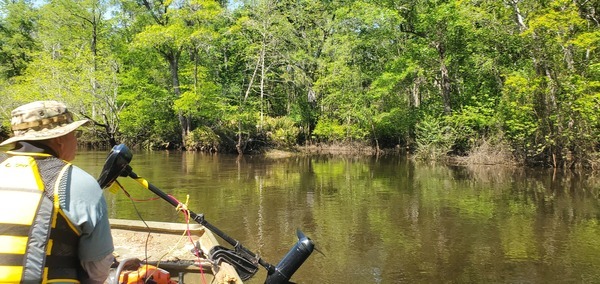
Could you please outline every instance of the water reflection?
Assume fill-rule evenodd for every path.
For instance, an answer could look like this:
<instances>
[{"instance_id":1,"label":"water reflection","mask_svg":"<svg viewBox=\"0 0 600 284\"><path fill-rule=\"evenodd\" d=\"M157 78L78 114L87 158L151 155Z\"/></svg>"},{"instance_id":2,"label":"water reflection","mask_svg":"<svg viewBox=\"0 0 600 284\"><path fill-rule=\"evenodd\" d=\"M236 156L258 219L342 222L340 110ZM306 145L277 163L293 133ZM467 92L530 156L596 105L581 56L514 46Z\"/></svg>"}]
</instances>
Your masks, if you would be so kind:
<instances>
[{"instance_id":1,"label":"water reflection","mask_svg":"<svg viewBox=\"0 0 600 284\"><path fill-rule=\"evenodd\" d=\"M600 237L598 194L600 186L597 176L547 170L530 170L493 167L454 167L411 162L403 157L365 158L299 157L273 160L249 156L243 157L181 152L136 152L132 164L134 171L165 191L184 201L189 194L190 208L197 213L203 213L209 221L273 264L277 263L295 242L295 229L300 228L315 241L325 255L314 254L293 278L298 283L488 283L600 282ZM181 221L181 217L163 200L135 203L145 220ZM112 217L138 218L131 202L123 194L107 195ZM74 162L97 176L107 152L84 152ZM136 199L148 199L154 195L132 181L122 180L125 187ZM263 271L250 283L263 283Z\"/></svg>"}]
</instances>

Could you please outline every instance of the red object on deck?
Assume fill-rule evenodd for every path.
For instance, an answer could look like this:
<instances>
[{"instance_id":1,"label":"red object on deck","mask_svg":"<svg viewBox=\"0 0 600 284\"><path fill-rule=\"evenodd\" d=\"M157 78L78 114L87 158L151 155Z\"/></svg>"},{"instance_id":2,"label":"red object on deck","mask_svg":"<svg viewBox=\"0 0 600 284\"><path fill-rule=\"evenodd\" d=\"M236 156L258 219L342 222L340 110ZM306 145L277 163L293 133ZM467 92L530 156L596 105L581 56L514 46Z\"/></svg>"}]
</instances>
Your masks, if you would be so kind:
<instances>
[{"instance_id":1,"label":"red object on deck","mask_svg":"<svg viewBox=\"0 0 600 284\"><path fill-rule=\"evenodd\" d=\"M175 284L178 282L170 280L170 273L167 271L152 265L142 264L138 270L134 271L126 271L122 272L119 276L119 283L124 284L142 284L146 283L163 284Z\"/></svg>"}]
</instances>

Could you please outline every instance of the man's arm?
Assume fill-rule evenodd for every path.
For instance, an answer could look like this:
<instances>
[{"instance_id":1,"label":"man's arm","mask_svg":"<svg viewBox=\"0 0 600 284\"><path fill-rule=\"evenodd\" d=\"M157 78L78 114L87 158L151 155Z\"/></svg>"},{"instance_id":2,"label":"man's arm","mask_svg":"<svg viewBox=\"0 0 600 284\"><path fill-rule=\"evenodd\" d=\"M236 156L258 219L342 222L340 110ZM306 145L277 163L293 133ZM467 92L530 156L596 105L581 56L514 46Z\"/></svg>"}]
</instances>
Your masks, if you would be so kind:
<instances>
[{"instance_id":1,"label":"man's arm","mask_svg":"<svg viewBox=\"0 0 600 284\"><path fill-rule=\"evenodd\" d=\"M98 284L105 283L105 280L109 277L110 268L114 261L114 257L112 253L111 253L99 261L82 261L81 264L83 268L88 274L89 280L84 281L81 283L88 284L86 283L94 284Z\"/></svg>"},{"instance_id":2,"label":"man's arm","mask_svg":"<svg viewBox=\"0 0 600 284\"><path fill-rule=\"evenodd\" d=\"M74 166L72 168L70 183L70 196L68 208L65 212L69 218L81 231L81 235L79 241L79 257L82 265L88 274L92 283L103 283L108 276L110 267L113 261L113 254L114 248L110 226L108 218L107 205L102 190L95 179L90 175L78 167Z\"/></svg>"}]
</instances>

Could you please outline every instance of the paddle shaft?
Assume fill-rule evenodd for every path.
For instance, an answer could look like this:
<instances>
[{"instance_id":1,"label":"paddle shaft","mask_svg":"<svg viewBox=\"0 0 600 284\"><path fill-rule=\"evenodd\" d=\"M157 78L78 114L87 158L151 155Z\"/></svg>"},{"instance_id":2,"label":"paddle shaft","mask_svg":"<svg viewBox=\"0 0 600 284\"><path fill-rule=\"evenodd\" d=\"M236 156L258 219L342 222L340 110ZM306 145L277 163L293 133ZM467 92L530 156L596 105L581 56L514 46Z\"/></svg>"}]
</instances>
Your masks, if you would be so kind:
<instances>
[{"instance_id":1,"label":"paddle shaft","mask_svg":"<svg viewBox=\"0 0 600 284\"><path fill-rule=\"evenodd\" d=\"M230 244L236 248L236 250L240 250L257 260L259 264L265 268L270 273L274 271L275 267L268 263L251 251L245 247L238 241L229 236L219 229L210 223L204 218L203 214L197 214L190 210L186 209L193 220L202 225L212 232L217 235ZM132 170L129 174L129 176L148 189L172 205L178 207L181 203L144 179L139 177Z\"/></svg>"}]
</instances>

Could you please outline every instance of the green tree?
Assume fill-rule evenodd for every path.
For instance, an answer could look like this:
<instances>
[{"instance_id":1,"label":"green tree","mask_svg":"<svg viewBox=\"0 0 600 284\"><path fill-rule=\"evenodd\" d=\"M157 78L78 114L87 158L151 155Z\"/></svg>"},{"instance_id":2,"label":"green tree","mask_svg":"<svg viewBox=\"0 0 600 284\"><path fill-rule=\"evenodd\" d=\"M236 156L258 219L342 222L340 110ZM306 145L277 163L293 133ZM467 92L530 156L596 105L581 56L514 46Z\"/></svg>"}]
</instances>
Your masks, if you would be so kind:
<instances>
[{"instance_id":1,"label":"green tree","mask_svg":"<svg viewBox=\"0 0 600 284\"><path fill-rule=\"evenodd\" d=\"M508 96L505 105L512 115L504 121L515 137L514 143L527 150L526 159L558 167L570 167L580 164L585 164L597 143L597 116L590 113L589 109L595 109L590 102L597 99L597 78L593 67L598 61L596 50L598 34L598 26L593 17L582 18L586 13L586 5L578 6L575 2L558 0L545 2L531 1L512 1L519 19L519 26L530 50L527 69L517 74L511 82L522 82L510 85L514 93L526 100L524 105L517 100L512 100L513 96ZM529 110L530 114L520 114ZM519 125L530 125L527 127L519 127ZM525 117L529 119L515 119Z\"/></svg>"},{"instance_id":2,"label":"green tree","mask_svg":"<svg viewBox=\"0 0 600 284\"><path fill-rule=\"evenodd\" d=\"M118 125L118 115L119 109L115 104L117 93L118 83L116 77L118 66L112 57L108 45L100 39L107 38L110 25L105 17L109 5L105 2L94 0L75 3L69 0L61 0L45 4L40 8L39 21L39 29L36 39L39 43L40 49L31 54L31 61L21 76L15 78L15 83L8 87L8 92L13 96L12 101L19 104L27 101L43 99L54 99L66 102L73 110L81 115L91 119L105 129L95 134L111 144L116 143L116 136Z\"/></svg>"},{"instance_id":3,"label":"green tree","mask_svg":"<svg viewBox=\"0 0 600 284\"><path fill-rule=\"evenodd\" d=\"M175 99L181 98L188 88L181 80L182 54L187 50L197 51L198 44L209 31L203 31L200 25L218 16L221 8L217 2L209 0L201 0L182 3L174 2L148 1L144 0L135 6L125 2L121 5L132 8L133 13L142 13L140 20L147 24L134 38L133 45L136 49L156 51L168 64L171 80L170 85ZM192 117L190 113L184 113L185 108L178 108L178 116L181 129L181 137L183 142L192 128ZM198 80L198 74L192 74L192 80ZM152 22L146 22L147 18L152 18ZM192 57L198 54L192 52ZM182 104L188 101L184 100Z\"/></svg>"},{"instance_id":4,"label":"green tree","mask_svg":"<svg viewBox=\"0 0 600 284\"><path fill-rule=\"evenodd\" d=\"M283 35L285 39L286 52L281 56L285 59L280 66L280 76L282 83L280 90L287 94L285 108L287 115L291 116L303 129L303 140L310 139L310 135L314 129L321 115L319 107L323 96L317 89L315 85L321 74L321 62L327 55L325 51L328 42L336 32L335 25L338 7L342 6L345 1L325 1L303 0L301 1L280 1L278 8L280 12L287 20L290 26L289 33Z\"/></svg>"},{"instance_id":5,"label":"green tree","mask_svg":"<svg viewBox=\"0 0 600 284\"><path fill-rule=\"evenodd\" d=\"M20 1L2 1L0 4L0 76L5 79L11 78L17 76L22 75L27 65L31 60L31 53L38 49L37 43L35 37L37 30L38 13L29 1L18 0Z\"/></svg>"}]
</instances>

